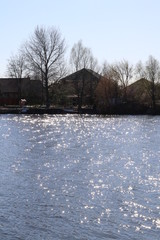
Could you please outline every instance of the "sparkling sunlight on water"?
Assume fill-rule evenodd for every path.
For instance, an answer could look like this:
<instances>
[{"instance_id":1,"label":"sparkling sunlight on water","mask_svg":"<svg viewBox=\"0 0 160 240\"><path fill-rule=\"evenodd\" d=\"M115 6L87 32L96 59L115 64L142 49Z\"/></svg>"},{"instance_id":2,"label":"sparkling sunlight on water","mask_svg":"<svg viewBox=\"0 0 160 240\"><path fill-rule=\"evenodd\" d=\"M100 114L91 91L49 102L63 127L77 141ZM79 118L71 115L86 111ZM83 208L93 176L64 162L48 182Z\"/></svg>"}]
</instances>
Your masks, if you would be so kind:
<instances>
[{"instance_id":1,"label":"sparkling sunlight on water","mask_svg":"<svg viewBox=\"0 0 160 240\"><path fill-rule=\"evenodd\" d=\"M0 132L1 136L0 143L0 176L1 180L0 189L0 240L9 240L23 239L27 240L74 239L88 240L101 239L142 239L147 240L151 239L158 240L160 235L160 117L137 116L98 117L94 116L62 115L45 115L41 116L23 115L0 115Z\"/></svg>"}]
</instances>

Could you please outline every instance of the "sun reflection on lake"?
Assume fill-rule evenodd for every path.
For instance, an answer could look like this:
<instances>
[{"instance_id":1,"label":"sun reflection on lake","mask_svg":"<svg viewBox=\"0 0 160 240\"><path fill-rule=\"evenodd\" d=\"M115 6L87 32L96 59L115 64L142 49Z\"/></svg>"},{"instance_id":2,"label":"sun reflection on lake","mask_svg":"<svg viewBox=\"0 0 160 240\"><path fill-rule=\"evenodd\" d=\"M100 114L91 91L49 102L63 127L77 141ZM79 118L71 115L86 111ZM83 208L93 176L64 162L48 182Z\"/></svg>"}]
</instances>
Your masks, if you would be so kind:
<instances>
[{"instance_id":1,"label":"sun reflection on lake","mask_svg":"<svg viewBox=\"0 0 160 240\"><path fill-rule=\"evenodd\" d=\"M1 154L2 158L0 162L1 176L1 185L0 194L1 212L0 225L2 229L3 236L15 236L22 239L26 236L30 239L51 239L56 234L55 239L60 239L61 233L65 233L66 239L133 239L158 240L160 231L160 207L159 203L160 197L160 161L159 157L160 151L160 117L149 118L140 116L118 116L102 117L98 116L58 115L30 116L26 115L20 116L12 116L1 116L0 120L1 146Z\"/></svg>"}]
</instances>

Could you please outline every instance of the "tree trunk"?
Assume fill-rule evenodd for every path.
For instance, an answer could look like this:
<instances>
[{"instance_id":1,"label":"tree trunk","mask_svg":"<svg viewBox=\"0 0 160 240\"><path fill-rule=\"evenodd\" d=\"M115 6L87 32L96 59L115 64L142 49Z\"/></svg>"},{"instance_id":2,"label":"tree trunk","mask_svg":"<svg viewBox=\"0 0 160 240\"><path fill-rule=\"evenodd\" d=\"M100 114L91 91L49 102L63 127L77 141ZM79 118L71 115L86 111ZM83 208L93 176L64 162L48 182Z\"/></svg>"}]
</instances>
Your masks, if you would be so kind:
<instances>
[{"instance_id":1,"label":"tree trunk","mask_svg":"<svg viewBox=\"0 0 160 240\"><path fill-rule=\"evenodd\" d=\"M155 98L155 84L153 80L152 82L151 90L152 92L152 106L154 112L156 107Z\"/></svg>"},{"instance_id":2,"label":"tree trunk","mask_svg":"<svg viewBox=\"0 0 160 240\"><path fill-rule=\"evenodd\" d=\"M48 77L46 72L45 79L45 93L46 97L45 95L46 104L46 108L49 108L50 105L49 101L49 97L48 84Z\"/></svg>"}]
</instances>

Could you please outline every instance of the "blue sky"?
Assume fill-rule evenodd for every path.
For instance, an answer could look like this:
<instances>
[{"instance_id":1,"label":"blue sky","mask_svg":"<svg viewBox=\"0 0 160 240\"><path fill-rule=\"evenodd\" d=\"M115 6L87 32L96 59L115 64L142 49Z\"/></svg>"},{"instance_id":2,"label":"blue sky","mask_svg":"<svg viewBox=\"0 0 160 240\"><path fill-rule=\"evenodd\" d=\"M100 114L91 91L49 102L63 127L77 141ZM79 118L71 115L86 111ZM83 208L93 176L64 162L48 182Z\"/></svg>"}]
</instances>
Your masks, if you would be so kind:
<instances>
[{"instance_id":1,"label":"blue sky","mask_svg":"<svg viewBox=\"0 0 160 240\"><path fill-rule=\"evenodd\" d=\"M92 50L93 54L98 60L101 65L105 60L110 63L124 59L128 60L131 63L136 64L139 60L146 61L150 54L160 61L160 0L0 0L1 13L0 16L0 77L5 76L7 61L12 54L16 54L21 45L27 40L34 30L37 25L49 27L53 26L59 29L67 44L67 53L68 57L73 44L78 42L81 39L84 45Z\"/></svg>"}]
</instances>

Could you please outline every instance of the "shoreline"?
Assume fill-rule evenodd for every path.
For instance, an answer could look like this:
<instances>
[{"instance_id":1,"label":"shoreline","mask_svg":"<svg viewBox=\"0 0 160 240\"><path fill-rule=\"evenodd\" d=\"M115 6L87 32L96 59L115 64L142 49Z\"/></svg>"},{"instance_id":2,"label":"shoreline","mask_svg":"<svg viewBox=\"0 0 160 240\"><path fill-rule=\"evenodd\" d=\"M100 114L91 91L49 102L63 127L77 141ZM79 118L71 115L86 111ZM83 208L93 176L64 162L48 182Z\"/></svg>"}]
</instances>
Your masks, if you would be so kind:
<instances>
[{"instance_id":1,"label":"shoreline","mask_svg":"<svg viewBox=\"0 0 160 240\"><path fill-rule=\"evenodd\" d=\"M93 109L88 109L84 108L79 111L73 109L65 108L57 108L49 107L51 108L39 107L30 107L26 106L25 108L19 107L14 107L8 106L10 107L5 106L7 107L0 107L0 114L80 114L99 115L160 115L160 113L159 109L156 111L151 110L153 109L145 109L137 111L134 110L136 109L127 109L121 108L109 110L105 112L100 112Z\"/></svg>"}]
</instances>

